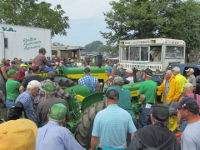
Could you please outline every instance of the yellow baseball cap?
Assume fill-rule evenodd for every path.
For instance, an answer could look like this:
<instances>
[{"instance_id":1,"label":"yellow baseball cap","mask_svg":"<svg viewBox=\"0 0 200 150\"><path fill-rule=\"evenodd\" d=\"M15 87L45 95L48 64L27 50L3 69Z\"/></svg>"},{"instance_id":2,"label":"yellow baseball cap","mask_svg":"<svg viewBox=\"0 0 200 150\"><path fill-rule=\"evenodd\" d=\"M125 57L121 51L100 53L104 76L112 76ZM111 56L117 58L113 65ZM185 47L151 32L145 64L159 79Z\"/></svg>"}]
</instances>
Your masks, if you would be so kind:
<instances>
[{"instance_id":1,"label":"yellow baseball cap","mask_svg":"<svg viewBox=\"0 0 200 150\"><path fill-rule=\"evenodd\" d=\"M24 64L20 64L20 67L27 67L29 65Z\"/></svg>"},{"instance_id":2,"label":"yellow baseball cap","mask_svg":"<svg viewBox=\"0 0 200 150\"><path fill-rule=\"evenodd\" d=\"M36 124L32 121L27 119L19 119L17 120L13 120L0 124L0 143L3 143L1 144L0 145L0 150L35 150L36 139L37 133L37 128Z\"/></svg>"}]
</instances>

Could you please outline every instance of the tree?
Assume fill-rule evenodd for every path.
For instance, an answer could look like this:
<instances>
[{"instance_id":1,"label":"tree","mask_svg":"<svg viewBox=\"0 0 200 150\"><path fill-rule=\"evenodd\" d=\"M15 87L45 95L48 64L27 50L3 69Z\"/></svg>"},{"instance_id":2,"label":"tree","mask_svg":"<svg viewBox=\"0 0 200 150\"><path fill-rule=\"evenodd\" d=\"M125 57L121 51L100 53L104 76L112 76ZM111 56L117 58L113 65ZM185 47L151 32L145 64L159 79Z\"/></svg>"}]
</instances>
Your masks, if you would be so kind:
<instances>
[{"instance_id":1,"label":"tree","mask_svg":"<svg viewBox=\"0 0 200 150\"><path fill-rule=\"evenodd\" d=\"M104 14L105 16L105 20L107 24L107 28L111 30L110 32L101 32L104 38L108 39L108 43L116 44L119 40L138 39L145 38L162 37L180 39L185 40L187 44L187 48L190 50L197 48L200 48L200 2L193 0L167 0L163 1L155 0L121 0L118 2L114 2L116 1L111 2L112 10Z\"/></svg>"},{"instance_id":2,"label":"tree","mask_svg":"<svg viewBox=\"0 0 200 150\"><path fill-rule=\"evenodd\" d=\"M68 18L65 14L60 5L54 6L56 7L52 9L50 3L42 2L38 3L37 0L1 0L0 3L0 23L13 24L18 25L31 26L45 28L52 30L51 31L53 37L55 34L66 35L66 29L69 28L68 19Z\"/></svg>"},{"instance_id":3,"label":"tree","mask_svg":"<svg viewBox=\"0 0 200 150\"><path fill-rule=\"evenodd\" d=\"M115 45L111 45L111 44L107 42L106 44L102 44L104 43L100 41L94 41L86 45L85 46L86 51L91 52L98 52L96 53L101 52L108 52L109 54L116 55L118 52L118 47Z\"/></svg>"},{"instance_id":4,"label":"tree","mask_svg":"<svg viewBox=\"0 0 200 150\"><path fill-rule=\"evenodd\" d=\"M93 52L98 52L102 50L101 47L102 49L103 43L104 42L98 41L94 41L86 45L85 46L86 50L90 52L95 51Z\"/></svg>"}]
</instances>

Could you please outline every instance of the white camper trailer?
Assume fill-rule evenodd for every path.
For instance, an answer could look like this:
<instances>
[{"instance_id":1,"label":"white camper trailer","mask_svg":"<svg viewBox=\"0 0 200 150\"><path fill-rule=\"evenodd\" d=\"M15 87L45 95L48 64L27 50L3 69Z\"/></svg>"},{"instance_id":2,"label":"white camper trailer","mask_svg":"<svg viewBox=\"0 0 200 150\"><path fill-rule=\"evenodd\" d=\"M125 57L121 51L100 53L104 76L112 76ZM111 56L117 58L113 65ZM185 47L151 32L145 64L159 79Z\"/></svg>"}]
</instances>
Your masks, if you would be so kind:
<instances>
[{"instance_id":1,"label":"white camper trailer","mask_svg":"<svg viewBox=\"0 0 200 150\"><path fill-rule=\"evenodd\" d=\"M1 24L0 25L0 59L5 58L12 59L16 57L24 60L27 61L34 58L38 53L38 51L41 47L45 48L47 52L46 56L52 57L51 56L51 31L48 29L39 28L22 26L15 25Z\"/></svg>"}]
</instances>

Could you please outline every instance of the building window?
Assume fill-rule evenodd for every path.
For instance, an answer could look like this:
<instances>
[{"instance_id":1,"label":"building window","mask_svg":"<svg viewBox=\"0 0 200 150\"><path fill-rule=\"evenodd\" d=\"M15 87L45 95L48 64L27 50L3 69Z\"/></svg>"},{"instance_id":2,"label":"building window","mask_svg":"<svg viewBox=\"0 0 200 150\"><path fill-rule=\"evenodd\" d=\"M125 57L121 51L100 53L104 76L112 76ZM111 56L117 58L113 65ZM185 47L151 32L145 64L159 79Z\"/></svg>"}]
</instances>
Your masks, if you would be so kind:
<instances>
[{"instance_id":1,"label":"building window","mask_svg":"<svg viewBox=\"0 0 200 150\"><path fill-rule=\"evenodd\" d=\"M53 55L57 56L57 52L58 54L57 50L52 50L52 55Z\"/></svg>"}]
</instances>

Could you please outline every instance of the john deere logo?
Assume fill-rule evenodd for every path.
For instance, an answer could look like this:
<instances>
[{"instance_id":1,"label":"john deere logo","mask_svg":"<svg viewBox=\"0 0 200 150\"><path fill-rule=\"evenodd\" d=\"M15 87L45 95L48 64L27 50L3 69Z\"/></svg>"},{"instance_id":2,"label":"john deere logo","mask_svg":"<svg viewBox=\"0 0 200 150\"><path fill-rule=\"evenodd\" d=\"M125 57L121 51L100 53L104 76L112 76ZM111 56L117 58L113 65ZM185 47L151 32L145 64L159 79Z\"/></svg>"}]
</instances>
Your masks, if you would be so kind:
<instances>
[{"instance_id":1,"label":"john deere logo","mask_svg":"<svg viewBox=\"0 0 200 150\"><path fill-rule=\"evenodd\" d=\"M11 27L2 27L2 31L12 32L16 32L16 30L15 30Z\"/></svg>"}]
</instances>

